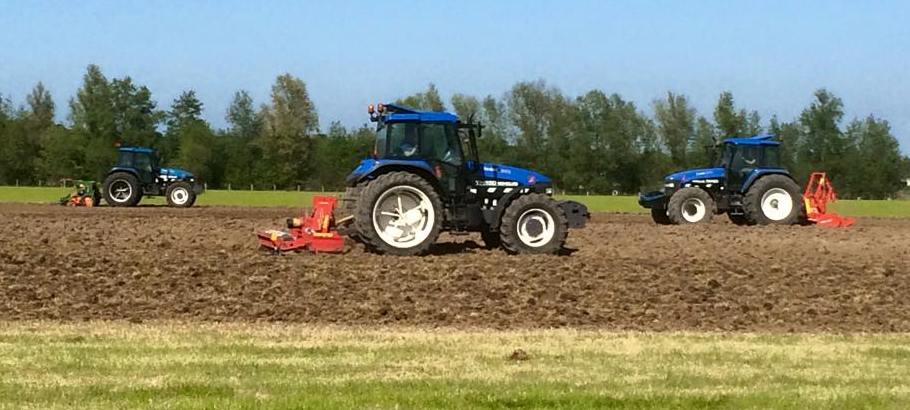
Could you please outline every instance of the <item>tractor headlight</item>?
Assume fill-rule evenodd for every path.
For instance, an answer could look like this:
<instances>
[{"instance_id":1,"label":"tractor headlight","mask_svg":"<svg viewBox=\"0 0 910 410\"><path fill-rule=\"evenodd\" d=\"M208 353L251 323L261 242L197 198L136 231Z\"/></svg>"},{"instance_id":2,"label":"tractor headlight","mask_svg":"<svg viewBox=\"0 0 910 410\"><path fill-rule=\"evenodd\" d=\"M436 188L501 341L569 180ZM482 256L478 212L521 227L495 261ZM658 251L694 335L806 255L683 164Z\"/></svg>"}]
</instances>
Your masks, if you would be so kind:
<instances>
[{"instance_id":1,"label":"tractor headlight","mask_svg":"<svg viewBox=\"0 0 910 410\"><path fill-rule=\"evenodd\" d=\"M667 182L664 184L664 188L671 188L669 189L675 188L675 182L670 181L672 182Z\"/></svg>"},{"instance_id":2,"label":"tractor headlight","mask_svg":"<svg viewBox=\"0 0 910 410\"><path fill-rule=\"evenodd\" d=\"M545 192L547 195L552 195L553 193L553 188L547 188L546 187Z\"/></svg>"}]
</instances>

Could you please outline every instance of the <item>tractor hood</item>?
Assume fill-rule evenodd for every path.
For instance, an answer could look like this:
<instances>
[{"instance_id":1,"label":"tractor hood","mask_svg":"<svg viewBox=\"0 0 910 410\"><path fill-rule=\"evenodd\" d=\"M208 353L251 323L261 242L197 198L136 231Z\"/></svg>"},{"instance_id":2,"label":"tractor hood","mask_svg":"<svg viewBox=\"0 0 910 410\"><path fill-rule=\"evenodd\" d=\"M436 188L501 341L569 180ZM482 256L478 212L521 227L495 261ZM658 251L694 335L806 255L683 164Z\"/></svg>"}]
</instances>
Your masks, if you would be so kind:
<instances>
[{"instance_id":1,"label":"tractor hood","mask_svg":"<svg viewBox=\"0 0 910 410\"><path fill-rule=\"evenodd\" d=\"M666 181L670 181L678 183L682 183L694 180L709 179L719 179L724 178L726 174L724 168L705 168L703 169L696 169L686 170L667 175L665 178Z\"/></svg>"},{"instance_id":2,"label":"tractor hood","mask_svg":"<svg viewBox=\"0 0 910 410\"><path fill-rule=\"evenodd\" d=\"M194 175L188 171L182 169L176 168L161 168L159 171L159 178L163 180L194 180Z\"/></svg>"},{"instance_id":3,"label":"tractor hood","mask_svg":"<svg viewBox=\"0 0 910 410\"><path fill-rule=\"evenodd\" d=\"M522 186L531 186L539 184L551 184L551 179L545 175L529 170L512 166L500 164L482 163L481 175L485 179L490 179L510 181Z\"/></svg>"}]
</instances>

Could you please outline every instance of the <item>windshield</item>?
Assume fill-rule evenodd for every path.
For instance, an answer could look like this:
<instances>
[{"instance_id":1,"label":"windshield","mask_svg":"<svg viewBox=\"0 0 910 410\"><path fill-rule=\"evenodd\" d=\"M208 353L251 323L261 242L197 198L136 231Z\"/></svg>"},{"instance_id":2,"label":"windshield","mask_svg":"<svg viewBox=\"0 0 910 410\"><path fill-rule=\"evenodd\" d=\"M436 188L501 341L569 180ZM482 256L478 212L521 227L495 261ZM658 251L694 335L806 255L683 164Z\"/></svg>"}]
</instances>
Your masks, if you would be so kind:
<instances>
[{"instance_id":1,"label":"windshield","mask_svg":"<svg viewBox=\"0 0 910 410\"><path fill-rule=\"evenodd\" d=\"M377 132L377 148L376 153L378 158L396 158L434 160L460 166L462 159L462 153L458 137L452 123L445 123L397 122L386 125L387 130L381 130Z\"/></svg>"}]
</instances>

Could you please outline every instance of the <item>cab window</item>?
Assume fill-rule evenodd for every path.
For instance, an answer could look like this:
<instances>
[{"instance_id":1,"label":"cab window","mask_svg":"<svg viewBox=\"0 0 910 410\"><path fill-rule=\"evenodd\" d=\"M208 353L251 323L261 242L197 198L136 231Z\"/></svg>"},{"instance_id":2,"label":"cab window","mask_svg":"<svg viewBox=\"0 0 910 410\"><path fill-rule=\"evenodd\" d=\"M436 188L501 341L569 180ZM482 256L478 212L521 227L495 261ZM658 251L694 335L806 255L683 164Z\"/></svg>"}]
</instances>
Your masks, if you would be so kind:
<instances>
[{"instance_id":1,"label":"cab window","mask_svg":"<svg viewBox=\"0 0 910 410\"><path fill-rule=\"evenodd\" d=\"M451 124L433 123L425 123L420 125L420 145L421 157L429 159L456 165L460 165L462 156L458 139L454 132L454 128Z\"/></svg>"}]
</instances>

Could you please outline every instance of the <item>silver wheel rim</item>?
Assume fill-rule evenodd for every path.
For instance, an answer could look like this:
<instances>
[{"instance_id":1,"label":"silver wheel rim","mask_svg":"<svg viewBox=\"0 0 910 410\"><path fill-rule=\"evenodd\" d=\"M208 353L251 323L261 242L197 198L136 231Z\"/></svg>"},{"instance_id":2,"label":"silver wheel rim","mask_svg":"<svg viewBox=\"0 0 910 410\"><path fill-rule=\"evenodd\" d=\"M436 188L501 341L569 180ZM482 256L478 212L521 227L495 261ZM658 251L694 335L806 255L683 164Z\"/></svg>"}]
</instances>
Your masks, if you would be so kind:
<instances>
[{"instance_id":1,"label":"silver wheel rim","mask_svg":"<svg viewBox=\"0 0 910 410\"><path fill-rule=\"evenodd\" d=\"M110 198L115 202L120 203L124 203L128 201L132 195L132 188L131 184L127 181L123 179L118 179L111 183L110 188Z\"/></svg>"},{"instance_id":2,"label":"silver wheel rim","mask_svg":"<svg viewBox=\"0 0 910 410\"><path fill-rule=\"evenodd\" d=\"M683 202L681 212L684 220L690 223L696 223L702 221L706 215L706 207L703 201L697 198L690 198Z\"/></svg>"},{"instance_id":3,"label":"silver wheel rim","mask_svg":"<svg viewBox=\"0 0 910 410\"><path fill-rule=\"evenodd\" d=\"M791 213L793 209L793 200L791 195L786 190L779 188L772 188L764 193L761 200L761 210L765 217L773 221L780 221L786 219Z\"/></svg>"},{"instance_id":4,"label":"silver wheel rim","mask_svg":"<svg viewBox=\"0 0 910 410\"><path fill-rule=\"evenodd\" d=\"M174 204L178 205L182 205L186 204L189 198L189 193L187 189L182 187L178 187L173 189L171 193L171 200Z\"/></svg>"},{"instance_id":5,"label":"silver wheel rim","mask_svg":"<svg viewBox=\"0 0 910 410\"><path fill-rule=\"evenodd\" d=\"M373 225L376 232L382 241L391 246L403 249L411 248L419 245L427 239L432 231L435 223L435 211L429 197L422 191L412 186L395 186L382 193L375 203L373 209Z\"/></svg>"},{"instance_id":6,"label":"silver wheel rim","mask_svg":"<svg viewBox=\"0 0 910 410\"><path fill-rule=\"evenodd\" d=\"M524 244L530 247L540 247L549 243L553 238L555 234L555 225L554 220L551 214L543 209L534 208L525 211L518 217L518 238Z\"/></svg>"}]
</instances>

